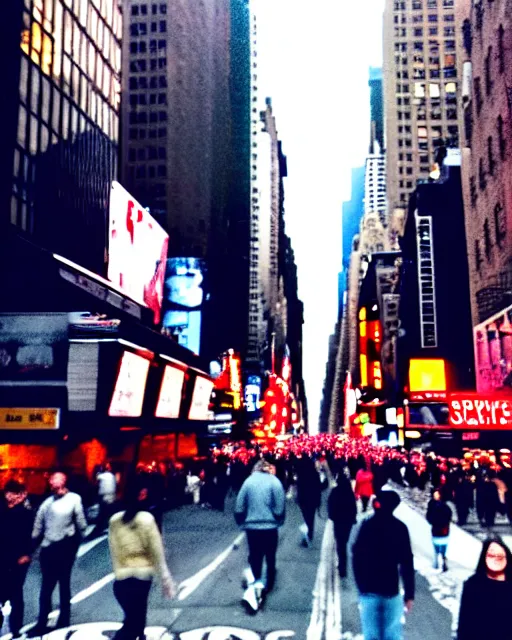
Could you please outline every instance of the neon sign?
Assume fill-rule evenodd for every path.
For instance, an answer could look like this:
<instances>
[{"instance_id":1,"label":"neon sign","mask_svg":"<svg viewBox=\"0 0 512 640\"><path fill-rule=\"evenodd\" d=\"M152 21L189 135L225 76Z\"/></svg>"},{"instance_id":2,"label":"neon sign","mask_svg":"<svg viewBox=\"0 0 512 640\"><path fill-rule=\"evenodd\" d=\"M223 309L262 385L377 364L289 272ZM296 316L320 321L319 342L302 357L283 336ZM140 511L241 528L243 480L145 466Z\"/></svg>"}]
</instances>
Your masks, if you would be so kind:
<instances>
[{"instance_id":1,"label":"neon sign","mask_svg":"<svg viewBox=\"0 0 512 640\"><path fill-rule=\"evenodd\" d=\"M481 429L512 429L512 397L498 396L484 396L477 394L452 394L449 398L449 417L450 425L455 428L467 429L469 427Z\"/></svg>"}]
</instances>

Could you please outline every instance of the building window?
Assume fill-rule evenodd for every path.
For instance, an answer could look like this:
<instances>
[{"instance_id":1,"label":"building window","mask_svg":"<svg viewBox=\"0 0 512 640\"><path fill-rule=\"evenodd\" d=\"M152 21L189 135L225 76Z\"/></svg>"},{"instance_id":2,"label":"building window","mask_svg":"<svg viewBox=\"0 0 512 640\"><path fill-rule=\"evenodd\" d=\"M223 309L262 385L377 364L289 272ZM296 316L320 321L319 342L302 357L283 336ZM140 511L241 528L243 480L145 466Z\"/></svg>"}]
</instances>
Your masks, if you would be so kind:
<instances>
[{"instance_id":1,"label":"building window","mask_svg":"<svg viewBox=\"0 0 512 640\"><path fill-rule=\"evenodd\" d=\"M485 83L486 95L490 96L492 89L493 84L491 76L492 51L492 46L489 45L487 55L485 59Z\"/></svg>"},{"instance_id":2,"label":"building window","mask_svg":"<svg viewBox=\"0 0 512 640\"><path fill-rule=\"evenodd\" d=\"M505 67L505 62L504 39L504 29L501 23L498 30L498 50L499 72L503 74Z\"/></svg>"},{"instance_id":3,"label":"building window","mask_svg":"<svg viewBox=\"0 0 512 640\"><path fill-rule=\"evenodd\" d=\"M483 262L480 245L480 240L476 239L478 240L475 240L475 262L476 272L480 272L482 262Z\"/></svg>"},{"instance_id":4,"label":"building window","mask_svg":"<svg viewBox=\"0 0 512 640\"><path fill-rule=\"evenodd\" d=\"M471 176L470 179L470 194L471 204L474 208L475 207L478 199L478 195L476 185L476 180L475 176Z\"/></svg>"},{"instance_id":5,"label":"building window","mask_svg":"<svg viewBox=\"0 0 512 640\"><path fill-rule=\"evenodd\" d=\"M492 177L494 175L495 167L496 161L495 163L493 148L493 140L492 136L489 136L487 140L488 154L488 159L489 173Z\"/></svg>"},{"instance_id":6,"label":"building window","mask_svg":"<svg viewBox=\"0 0 512 640\"><path fill-rule=\"evenodd\" d=\"M463 35L463 41L464 47L468 55L471 56L472 50L472 32L471 23L469 19L465 19L463 23L462 29Z\"/></svg>"},{"instance_id":7,"label":"building window","mask_svg":"<svg viewBox=\"0 0 512 640\"><path fill-rule=\"evenodd\" d=\"M497 121L497 125L499 140L499 144L500 156L501 160L505 160L506 150L506 142L504 132L504 124L503 119L501 115L499 115Z\"/></svg>"},{"instance_id":8,"label":"building window","mask_svg":"<svg viewBox=\"0 0 512 640\"><path fill-rule=\"evenodd\" d=\"M496 244L501 247L502 243L506 236L506 220L505 211L501 203L497 203L494 209L494 216L496 239Z\"/></svg>"},{"instance_id":9,"label":"building window","mask_svg":"<svg viewBox=\"0 0 512 640\"><path fill-rule=\"evenodd\" d=\"M486 174L484 166L483 158L480 158L479 161L479 176L478 174L479 180L479 186L480 190L484 190L485 189L487 184L486 181Z\"/></svg>"},{"instance_id":10,"label":"building window","mask_svg":"<svg viewBox=\"0 0 512 640\"><path fill-rule=\"evenodd\" d=\"M491 257L492 245L491 239L490 226L487 218L484 223L484 229L483 227L484 235L484 250L487 261L489 262Z\"/></svg>"},{"instance_id":11,"label":"building window","mask_svg":"<svg viewBox=\"0 0 512 640\"><path fill-rule=\"evenodd\" d=\"M475 103L478 116L481 111L483 103L481 87L481 82L479 77L474 77L474 85Z\"/></svg>"},{"instance_id":12,"label":"building window","mask_svg":"<svg viewBox=\"0 0 512 640\"><path fill-rule=\"evenodd\" d=\"M481 30L483 26L483 22L484 12L483 2L480 0L480 2L476 2L474 5L476 15L476 19L475 23L478 30Z\"/></svg>"}]
</instances>

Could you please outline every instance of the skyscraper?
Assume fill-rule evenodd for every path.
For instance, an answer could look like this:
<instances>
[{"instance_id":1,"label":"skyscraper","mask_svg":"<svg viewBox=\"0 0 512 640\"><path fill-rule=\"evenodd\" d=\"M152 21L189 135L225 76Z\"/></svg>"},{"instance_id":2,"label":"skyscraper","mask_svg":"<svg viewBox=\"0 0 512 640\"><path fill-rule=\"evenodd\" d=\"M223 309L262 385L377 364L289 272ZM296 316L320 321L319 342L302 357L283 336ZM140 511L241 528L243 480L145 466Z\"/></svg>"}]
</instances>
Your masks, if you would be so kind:
<instances>
[{"instance_id":1,"label":"skyscraper","mask_svg":"<svg viewBox=\"0 0 512 640\"><path fill-rule=\"evenodd\" d=\"M104 272L107 229L106 211L111 183L117 173L117 149L119 121L121 16L116 0L106 0L100 3L86 0L80 3L69 3L62 0L35 0L31 3L14 0L8 2L3 13L0 36L7 52L4 59L3 89L8 99L1 100L2 142L0 153L0 206L2 223L45 248L62 254L99 273Z\"/></svg>"},{"instance_id":2,"label":"skyscraper","mask_svg":"<svg viewBox=\"0 0 512 640\"><path fill-rule=\"evenodd\" d=\"M459 125L457 103L460 93L456 62L456 29L454 0L386 0L384 16L384 66L385 132L388 171L387 176L387 193L391 214L391 234L393 242L402 231L409 195L415 188L417 179L427 179L434 163L436 150L441 146L457 147L459 143Z\"/></svg>"}]
</instances>

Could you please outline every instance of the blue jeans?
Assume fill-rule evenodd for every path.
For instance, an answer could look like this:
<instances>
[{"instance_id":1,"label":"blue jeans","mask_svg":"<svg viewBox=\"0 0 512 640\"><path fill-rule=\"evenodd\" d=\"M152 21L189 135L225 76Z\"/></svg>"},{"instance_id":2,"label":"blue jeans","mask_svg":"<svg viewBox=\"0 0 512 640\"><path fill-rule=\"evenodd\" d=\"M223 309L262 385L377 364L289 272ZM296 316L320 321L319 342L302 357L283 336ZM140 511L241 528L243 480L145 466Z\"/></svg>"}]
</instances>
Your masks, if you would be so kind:
<instances>
[{"instance_id":1,"label":"blue jeans","mask_svg":"<svg viewBox=\"0 0 512 640\"><path fill-rule=\"evenodd\" d=\"M402 640L402 618L404 607L404 601L401 595L388 597L374 594L360 594L360 601L361 621L364 640Z\"/></svg>"}]
</instances>

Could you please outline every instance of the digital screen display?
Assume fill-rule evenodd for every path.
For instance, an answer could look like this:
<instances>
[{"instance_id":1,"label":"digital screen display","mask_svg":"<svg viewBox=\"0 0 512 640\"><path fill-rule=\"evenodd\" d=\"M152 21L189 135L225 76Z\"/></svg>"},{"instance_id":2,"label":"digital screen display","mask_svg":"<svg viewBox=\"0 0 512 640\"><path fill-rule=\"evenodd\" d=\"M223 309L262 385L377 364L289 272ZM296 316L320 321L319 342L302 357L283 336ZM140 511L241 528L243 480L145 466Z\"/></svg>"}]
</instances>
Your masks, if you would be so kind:
<instances>
[{"instance_id":1,"label":"digital screen display","mask_svg":"<svg viewBox=\"0 0 512 640\"><path fill-rule=\"evenodd\" d=\"M143 402L150 363L149 360L131 352L126 351L123 354L119 371L110 405L108 414L112 417L140 417L142 413Z\"/></svg>"},{"instance_id":2,"label":"digital screen display","mask_svg":"<svg viewBox=\"0 0 512 640\"><path fill-rule=\"evenodd\" d=\"M244 397L246 409L249 413L255 412L259 410L259 405L261 394L261 378L258 376L249 376L245 388L244 393Z\"/></svg>"},{"instance_id":3,"label":"digital screen display","mask_svg":"<svg viewBox=\"0 0 512 640\"><path fill-rule=\"evenodd\" d=\"M154 324L160 324L169 236L148 212L117 182L113 182L110 196L109 223L108 275L110 281L119 287L129 296L140 304L150 308L154 313Z\"/></svg>"},{"instance_id":4,"label":"digital screen display","mask_svg":"<svg viewBox=\"0 0 512 640\"><path fill-rule=\"evenodd\" d=\"M214 383L208 379L201 376L196 377L189 415L189 419L194 420L207 420L209 413L209 405Z\"/></svg>"},{"instance_id":5,"label":"digital screen display","mask_svg":"<svg viewBox=\"0 0 512 640\"><path fill-rule=\"evenodd\" d=\"M184 371L168 364L165 368L159 395L155 416L159 418L178 418L180 413L184 375Z\"/></svg>"}]
</instances>

